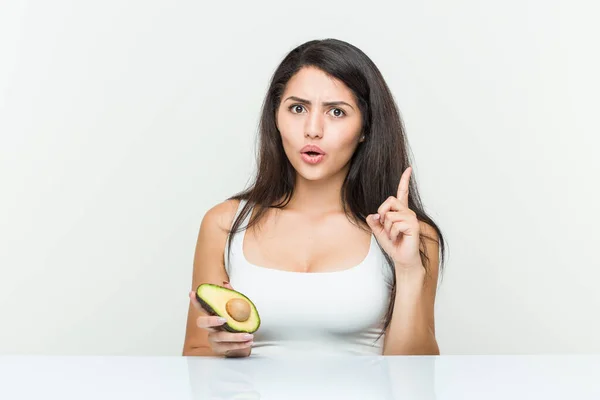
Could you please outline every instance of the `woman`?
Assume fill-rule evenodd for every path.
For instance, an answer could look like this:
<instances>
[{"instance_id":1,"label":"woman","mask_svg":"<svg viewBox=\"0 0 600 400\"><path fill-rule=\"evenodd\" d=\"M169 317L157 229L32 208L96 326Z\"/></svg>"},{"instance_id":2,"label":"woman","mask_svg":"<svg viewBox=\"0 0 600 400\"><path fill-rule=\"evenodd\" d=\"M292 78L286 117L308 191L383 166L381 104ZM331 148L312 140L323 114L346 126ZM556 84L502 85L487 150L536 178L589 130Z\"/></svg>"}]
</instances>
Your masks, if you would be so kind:
<instances>
[{"instance_id":1,"label":"woman","mask_svg":"<svg viewBox=\"0 0 600 400\"><path fill-rule=\"evenodd\" d=\"M391 93L377 67L361 50L343 41L329 39L310 41L291 51L275 71L263 107L259 130L260 145L257 176L249 189L211 208L202 219L194 259L192 290L202 283L212 283L232 288L249 297L255 304L261 319L260 329L253 334L231 333L218 328L224 321L206 314L191 292L183 355L198 355L236 357L303 354L366 354L387 355L410 354L440 354L435 336L434 305L438 278L439 248L444 262L444 240L440 230L423 209L409 162L408 147L402 122Z\"/></svg>"}]
</instances>

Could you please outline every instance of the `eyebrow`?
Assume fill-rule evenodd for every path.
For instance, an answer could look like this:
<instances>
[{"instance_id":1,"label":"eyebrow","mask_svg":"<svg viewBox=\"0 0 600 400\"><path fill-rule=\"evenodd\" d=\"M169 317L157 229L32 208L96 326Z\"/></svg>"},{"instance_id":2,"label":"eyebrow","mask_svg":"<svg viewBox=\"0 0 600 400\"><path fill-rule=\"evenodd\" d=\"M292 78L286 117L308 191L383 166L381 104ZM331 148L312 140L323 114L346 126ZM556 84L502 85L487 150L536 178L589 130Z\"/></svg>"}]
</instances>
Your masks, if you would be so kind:
<instances>
[{"instance_id":1,"label":"eyebrow","mask_svg":"<svg viewBox=\"0 0 600 400\"><path fill-rule=\"evenodd\" d=\"M354 108L349 104L343 101L333 101L331 102L323 102L322 104L325 106L332 106L345 105L349 107L354 110ZM312 104L309 100L303 99L295 96L291 96L284 100L284 102L288 100L293 100L302 103L310 105Z\"/></svg>"}]
</instances>

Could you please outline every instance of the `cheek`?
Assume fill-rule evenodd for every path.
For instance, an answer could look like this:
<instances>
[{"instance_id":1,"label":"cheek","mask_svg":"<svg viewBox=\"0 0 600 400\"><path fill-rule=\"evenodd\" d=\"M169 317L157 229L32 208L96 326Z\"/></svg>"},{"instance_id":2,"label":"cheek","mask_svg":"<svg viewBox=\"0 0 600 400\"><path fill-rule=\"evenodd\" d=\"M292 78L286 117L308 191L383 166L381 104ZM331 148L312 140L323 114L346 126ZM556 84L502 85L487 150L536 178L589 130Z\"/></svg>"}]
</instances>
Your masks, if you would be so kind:
<instances>
[{"instance_id":1,"label":"cheek","mask_svg":"<svg viewBox=\"0 0 600 400\"><path fill-rule=\"evenodd\" d=\"M303 139L302 135L295 134L293 130L287 129L284 127L280 128L280 133L282 141L283 146L286 151L291 150L291 148L299 145L299 140Z\"/></svg>"},{"instance_id":2,"label":"cheek","mask_svg":"<svg viewBox=\"0 0 600 400\"><path fill-rule=\"evenodd\" d=\"M279 131L283 134L289 136L296 135L300 134L300 135L304 133L304 121L300 118L284 114L278 118L280 119L277 122L279 126Z\"/></svg>"},{"instance_id":3,"label":"cheek","mask_svg":"<svg viewBox=\"0 0 600 400\"><path fill-rule=\"evenodd\" d=\"M355 149L358 143L359 133L360 135L359 128L352 126L343 126L339 126L329 132L329 136L330 142L336 149L340 154L352 153Z\"/></svg>"},{"instance_id":4,"label":"cheek","mask_svg":"<svg viewBox=\"0 0 600 400\"><path fill-rule=\"evenodd\" d=\"M292 128L284 123L281 124L279 129L283 147L284 151L289 158L293 158L293 154L299 147L303 145L303 135L297 133L297 131Z\"/></svg>"},{"instance_id":5,"label":"cheek","mask_svg":"<svg viewBox=\"0 0 600 400\"><path fill-rule=\"evenodd\" d=\"M357 129L356 131L347 131L342 135L338 139L338 152L337 150L338 157L337 157L340 163L346 163L350 160L357 148L359 144L359 139L360 133Z\"/></svg>"},{"instance_id":6,"label":"cheek","mask_svg":"<svg viewBox=\"0 0 600 400\"><path fill-rule=\"evenodd\" d=\"M300 119L295 120L284 114L280 115L277 121L278 128L284 142L292 142L298 138L302 139L303 135L303 127L299 120Z\"/></svg>"}]
</instances>

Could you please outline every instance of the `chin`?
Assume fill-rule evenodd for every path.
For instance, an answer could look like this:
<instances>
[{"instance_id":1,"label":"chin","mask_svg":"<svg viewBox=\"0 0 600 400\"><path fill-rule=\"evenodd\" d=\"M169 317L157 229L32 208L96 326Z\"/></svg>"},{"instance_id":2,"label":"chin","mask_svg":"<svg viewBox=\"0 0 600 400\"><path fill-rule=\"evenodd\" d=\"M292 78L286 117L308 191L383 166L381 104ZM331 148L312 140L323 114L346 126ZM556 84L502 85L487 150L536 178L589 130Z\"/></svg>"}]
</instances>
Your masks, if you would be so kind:
<instances>
[{"instance_id":1,"label":"chin","mask_svg":"<svg viewBox=\"0 0 600 400\"><path fill-rule=\"evenodd\" d=\"M308 181L317 181L325 179L329 176L324 168L320 167L308 167L302 163L299 165L295 165L295 170L298 176Z\"/></svg>"},{"instance_id":2,"label":"chin","mask_svg":"<svg viewBox=\"0 0 600 400\"><path fill-rule=\"evenodd\" d=\"M326 180L331 178L341 171L340 170L332 171L331 165L328 166L327 160L316 165L311 165L306 163L301 159L297 159L291 163L296 172L297 175L303 179L309 181L319 181Z\"/></svg>"},{"instance_id":3,"label":"chin","mask_svg":"<svg viewBox=\"0 0 600 400\"><path fill-rule=\"evenodd\" d=\"M321 172L317 171L308 171L296 170L297 174L304 179L310 181L318 181L327 178L327 175Z\"/></svg>"}]
</instances>

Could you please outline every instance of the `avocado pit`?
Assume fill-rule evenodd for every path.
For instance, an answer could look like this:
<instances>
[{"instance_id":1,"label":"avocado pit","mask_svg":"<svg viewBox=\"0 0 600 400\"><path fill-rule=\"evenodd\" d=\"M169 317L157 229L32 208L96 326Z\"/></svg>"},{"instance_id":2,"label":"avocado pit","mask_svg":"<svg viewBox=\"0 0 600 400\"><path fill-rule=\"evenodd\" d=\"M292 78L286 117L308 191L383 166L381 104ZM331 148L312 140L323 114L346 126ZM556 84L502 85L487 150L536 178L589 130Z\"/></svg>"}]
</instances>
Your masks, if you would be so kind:
<instances>
[{"instance_id":1,"label":"avocado pit","mask_svg":"<svg viewBox=\"0 0 600 400\"><path fill-rule=\"evenodd\" d=\"M245 300L238 298L234 298L227 301L226 306L226 310L229 315L235 320L239 322L244 322L248 320L250 316L251 312L251 308L249 304Z\"/></svg>"}]
</instances>

